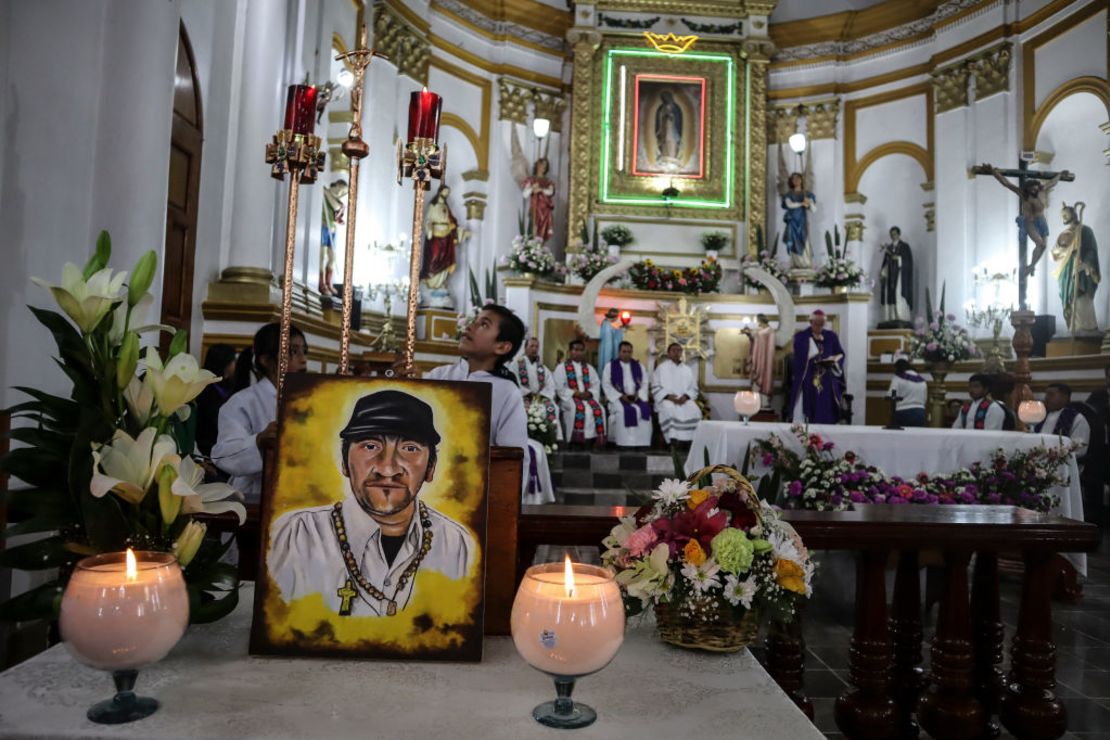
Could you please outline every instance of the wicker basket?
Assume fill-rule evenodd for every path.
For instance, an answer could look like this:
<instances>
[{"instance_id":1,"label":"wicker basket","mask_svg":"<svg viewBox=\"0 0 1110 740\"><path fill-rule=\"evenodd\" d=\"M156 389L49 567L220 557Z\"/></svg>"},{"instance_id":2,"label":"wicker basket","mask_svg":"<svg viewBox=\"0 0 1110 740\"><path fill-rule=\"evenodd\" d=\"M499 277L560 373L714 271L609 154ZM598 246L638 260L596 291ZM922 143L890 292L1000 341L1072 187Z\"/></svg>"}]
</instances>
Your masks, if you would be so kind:
<instances>
[{"instance_id":1,"label":"wicker basket","mask_svg":"<svg viewBox=\"0 0 1110 740\"><path fill-rule=\"evenodd\" d=\"M659 603L654 608L658 631L663 641L684 648L726 653L738 651L751 645L758 635L760 621L757 611L750 610L738 621L727 619L714 623L706 623L681 617L677 608L670 604Z\"/></svg>"}]
</instances>

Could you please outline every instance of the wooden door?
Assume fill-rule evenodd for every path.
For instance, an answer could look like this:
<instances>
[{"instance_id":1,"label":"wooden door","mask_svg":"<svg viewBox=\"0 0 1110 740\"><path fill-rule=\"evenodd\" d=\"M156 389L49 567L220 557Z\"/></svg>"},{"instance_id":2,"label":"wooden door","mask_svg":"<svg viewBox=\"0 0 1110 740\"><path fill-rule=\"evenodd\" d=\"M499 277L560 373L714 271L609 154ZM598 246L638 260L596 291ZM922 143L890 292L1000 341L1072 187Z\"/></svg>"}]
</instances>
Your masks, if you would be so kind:
<instances>
[{"instance_id":1,"label":"wooden door","mask_svg":"<svg viewBox=\"0 0 1110 740\"><path fill-rule=\"evenodd\" d=\"M166 236L163 260L163 277L161 321L177 328L188 329L191 321L194 263L202 144L202 117L200 93L192 51L183 24L180 28L174 87L174 104L169 167L169 183L167 205Z\"/></svg>"}]
</instances>

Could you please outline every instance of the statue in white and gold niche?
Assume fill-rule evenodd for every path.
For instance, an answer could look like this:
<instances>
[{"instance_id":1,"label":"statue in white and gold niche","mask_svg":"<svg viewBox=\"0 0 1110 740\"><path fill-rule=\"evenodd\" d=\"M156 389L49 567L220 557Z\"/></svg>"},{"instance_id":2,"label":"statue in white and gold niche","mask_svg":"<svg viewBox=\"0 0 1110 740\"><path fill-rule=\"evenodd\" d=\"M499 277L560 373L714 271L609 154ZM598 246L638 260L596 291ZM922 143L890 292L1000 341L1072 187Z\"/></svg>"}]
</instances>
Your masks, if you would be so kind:
<instances>
[{"instance_id":1,"label":"statue in white and gold niche","mask_svg":"<svg viewBox=\"0 0 1110 740\"><path fill-rule=\"evenodd\" d=\"M1086 204L1077 201L1074 205L1062 204L1061 215L1064 228L1051 252L1052 258L1059 264L1055 273L1066 324L1072 336L1096 336L1100 334L1097 324L1094 307L1094 296L1100 281L1097 244L1093 230L1082 223ZM1033 264L1037 261L1035 253Z\"/></svg>"}]
</instances>

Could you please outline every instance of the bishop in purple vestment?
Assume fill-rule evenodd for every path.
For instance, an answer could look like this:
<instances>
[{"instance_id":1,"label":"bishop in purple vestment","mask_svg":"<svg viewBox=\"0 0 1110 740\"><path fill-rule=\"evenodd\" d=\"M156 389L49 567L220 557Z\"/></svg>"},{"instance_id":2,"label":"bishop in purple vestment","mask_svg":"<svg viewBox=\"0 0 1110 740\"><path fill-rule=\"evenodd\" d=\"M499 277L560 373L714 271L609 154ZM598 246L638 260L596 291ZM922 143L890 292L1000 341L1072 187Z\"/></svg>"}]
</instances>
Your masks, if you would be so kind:
<instances>
[{"instance_id":1,"label":"bishop in purple vestment","mask_svg":"<svg viewBox=\"0 0 1110 740\"><path fill-rule=\"evenodd\" d=\"M843 363L845 358L837 335L825 327L826 318L823 311L817 310L810 317L810 327L795 334L793 345L793 383L789 407L792 411L792 420L797 423L835 424L839 422L844 386Z\"/></svg>"}]
</instances>

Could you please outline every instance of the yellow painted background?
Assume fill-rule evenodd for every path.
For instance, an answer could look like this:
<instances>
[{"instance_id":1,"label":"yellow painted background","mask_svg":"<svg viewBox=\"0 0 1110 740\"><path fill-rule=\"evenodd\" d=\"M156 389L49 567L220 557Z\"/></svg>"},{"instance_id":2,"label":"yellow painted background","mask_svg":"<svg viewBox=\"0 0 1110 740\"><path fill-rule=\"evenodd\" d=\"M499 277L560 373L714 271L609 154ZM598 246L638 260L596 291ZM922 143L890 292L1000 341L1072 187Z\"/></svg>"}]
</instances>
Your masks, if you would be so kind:
<instances>
[{"instance_id":1,"label":"yellow painted background","mask_svg":"<svg viewBox=\"0 0 1110 740\"><path fill-rule=\"evenodd\" d=\"M398 390L417 396L432 407L434 425L441 438L434 478L420 489L419 500L469 529L476 543L484 543L489 439L488 384L323 377L309 377L292 380L282 411L275 490L264 529L263 551L269 553L269 524L288 511L331 504L348 496L349 480L341 473L342 444L339 436L359 398L383 390ZM408 653L449 649L461 643L467 627L472 628L480 615L484 566L481 549L468 578L454 581L437 572L418 570L409 606L393 617L338 617L317 594L287 604L267 573L268 588L264 606L268 640L274 645L334 648L341 647L372 652L376 648ZM429 617L436 628L417 627L417 617L423 625ZM326 641L315 640L308 635L327 635Z\"/></svg>"}]
</instances>

